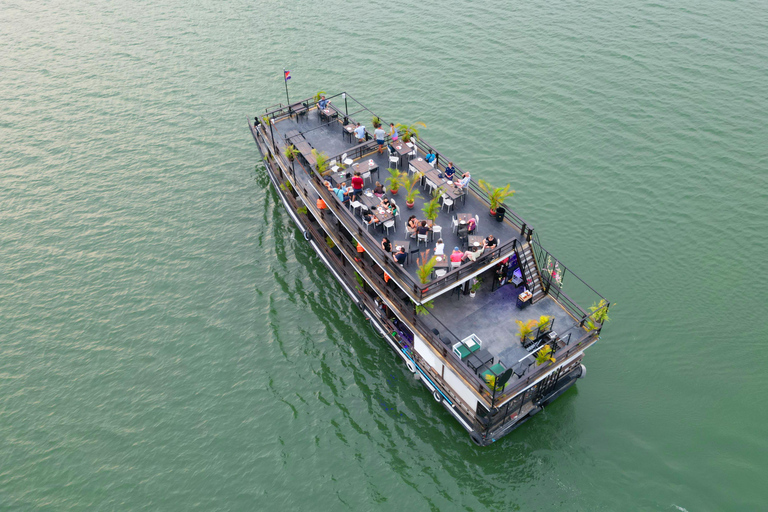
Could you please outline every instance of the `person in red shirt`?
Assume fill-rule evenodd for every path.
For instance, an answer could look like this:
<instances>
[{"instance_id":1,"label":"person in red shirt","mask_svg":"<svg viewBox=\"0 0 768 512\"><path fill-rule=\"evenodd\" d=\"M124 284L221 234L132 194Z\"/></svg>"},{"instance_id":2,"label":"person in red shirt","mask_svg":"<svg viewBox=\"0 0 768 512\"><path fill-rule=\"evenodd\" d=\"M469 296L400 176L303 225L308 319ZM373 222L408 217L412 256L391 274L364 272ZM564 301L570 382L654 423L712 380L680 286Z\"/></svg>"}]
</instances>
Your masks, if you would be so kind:
<instances>
[{"instance_id":1,"label":"person in red shirt","mask_svg":"<svg viewBox=\"0 0 768 512\"><path fill-rule=\"evenodd\" d=\"M359 172L356 172L351 180L353 199L356 200L361 196L364 184L364 181Z\"/></svg>"}]
</instances>

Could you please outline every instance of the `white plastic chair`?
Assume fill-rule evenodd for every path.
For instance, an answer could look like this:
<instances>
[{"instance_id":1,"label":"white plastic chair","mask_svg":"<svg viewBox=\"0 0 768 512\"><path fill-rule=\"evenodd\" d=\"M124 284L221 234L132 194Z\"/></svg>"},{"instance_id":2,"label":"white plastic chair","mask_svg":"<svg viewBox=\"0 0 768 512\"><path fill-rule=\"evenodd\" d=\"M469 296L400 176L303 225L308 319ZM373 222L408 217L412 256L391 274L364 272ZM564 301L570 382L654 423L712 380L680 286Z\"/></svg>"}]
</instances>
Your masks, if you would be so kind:
<instances>
[{"instance_id":1,"label":"white plastic chair","mask_svg":"<svg viewBox=\"0 0 768 512\"><path fill-rule=\"evenodd\" d=\"M477 232L479 229L479 215L476 214L475 217L475 231L473 232Z\"/></svg>"},{"instance_id":2,"label":"white plastic chair","mask_svg":"<svg viewBox=\"0 0 768 512\"><path fill-rule=\"evenodd\" d=\"M461 261L455 262L451 261L451 270L453 270L460 267L461 263Z\"/></svg>"},{"instance_id":3,"label":"white plastic chair","mask_svg":"<svg viewBox=\"0 0 768 512\"><path fill-rule=\"evenodd\" d=\"M449 198L446 194L442 194L442 205L441 209L442 211L442 207L448 207L448 212L450 212L453 206L454 202L453 200Z\"/></svg>"},{"instance_id":4,"label":"white plastic chair","mask_svg":"<svg viewBox=\"0 0 768 512\"><path fill-rule=\"evenodd\" d=\"M360 202L355 200L350 202L350 207L352 207L354 213L356 214L357 207L361 209L361 214L363 208L366 208L365 205Z\"/></svg>"},{"instance_id":5,"label":"white plastic chair","mask_svg":"<svg viewBox=\"0 0 768 512\"><path fill-rule=\"evenodd\" d=\"M435 278L439 278L442 277L448 273L447 269L438 269L434 271L435 277Z\"/></svg>"},{"instance_id":6,"label":"white plastic chair","mask_svg":"<svg viewBox=\"0 0 768 512\"><path fill-rule=\"evenodd\" d=\"M330 169L331 167L332 172L337 172L339 168L337 164L336 166L336 161L335 159L329 162Z\"/></svg>"},{"instance_id":7,"label":"white plastic chair","mask_svg":"<svg viewBox=\"0 0 768 512\"><path fill-rule=\"evenodd\" d=\"M394 220L390 220L383 223L383 225L387 230L387 235L389 235L389 229L392 228L396 231L395 220L393 219Z\"/></svg>"},{"instance_id":8,"label":"white plastic chair","mask_svg":"<svg viewBox=\"0 0 768 512\"><path fill-rule=\"evenodd\" d=\"M362 179L363 177L364 183L367 179L370 183L371 179L371 173L370 171L366 171L361 175Z\"/></svg>"},{"instance_id":9,"label":"white plastic chair","mask_svg":"<svg viewBox=\"0 0 768 512\"><path fill-rule=\"evenodd\" d=\"M353 164L353 159L349 158L347 158L347 153L344 153L341 158L342 162L347 166L349 166Z\"/></svg>"},{"instance_id":10,"label":"white plastic chair","mask_svg":"<svg viewBox=\"0 0 768 512\"><path fill-rule=\"evenodd\" d=\"M431 195L436 187L436 184L427 178L426 181L426 186L430 189L430 193Z\"/></svg>"},{"instance_id":11,"label":"white plastic chair","mask_svg":"<svg viewBox=\"0 0 768 512\"><path fill-rule=\"evenodd\" d=\"M453 233L454 232L456 232L456 230L459 224L457 217L454 214L451 225Z\"/></svg>"},{"instance_id":12,"label":"white plastic chair","mask_svg":"<svg viewBox=\"0 0 768 512\"><path fill-rule=\"evenodd\" d=\"M399 161L400 161L399 157L392 152L388 147L389 158L389 162L390 164L394 164L395 168L399 168Z\"/></svg>"},{"instance_id":13,"label":"white plastic chair","mask_svg":"<svg viewBox=\"0 0 768 512\"><path fill-rule=\"evenodd\" d=\"M435 236L436 234L439 239L441 234L442 229L441 226L437 225L433 225L431 229L432 237L433 240L435 240Z\"/></svg>"},{"instance_id":14,"label":"white plastic chair","mask_svg":"<svg viewBox=\"0 0 768 512\"><path fill-rule=\"evenodd\" d=\"M370 232L370 226L375 223L374 222L372 219L370 222L366 222L365 219L362 219L363 224L366 225L367 230Z\"/></svg>"},{"instance_id":15,"label":"white plastic chair","mask_svg":"<svg viewBox=\"0 0 768 512\"><path fill-rule=\"evenodd\" d=\"M427 239L428 235L429 234L418 234L417 232L417 248L422 241L427 245L428 243Z\"/></svg>"}]
</instances>

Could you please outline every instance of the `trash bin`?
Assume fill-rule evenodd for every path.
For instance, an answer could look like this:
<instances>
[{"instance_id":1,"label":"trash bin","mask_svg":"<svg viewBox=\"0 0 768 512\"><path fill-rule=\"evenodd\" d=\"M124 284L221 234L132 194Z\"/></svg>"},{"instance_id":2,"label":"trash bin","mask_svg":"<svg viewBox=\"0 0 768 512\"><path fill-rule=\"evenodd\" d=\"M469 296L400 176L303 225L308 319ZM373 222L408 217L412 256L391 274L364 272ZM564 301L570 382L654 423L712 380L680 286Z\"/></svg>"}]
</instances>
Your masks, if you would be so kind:
<instances>
[{"instance_id":1,"label":"trash bin","mask_svg":"<svg viewBox=\"0 0 768 512\"><path fill-rule=\"evenodd\" d=\"M503 222L504 217L506 211L504 207L498 207L496 211L496 215L495 217L497 222Z\"/></svg>"}]
</instances>

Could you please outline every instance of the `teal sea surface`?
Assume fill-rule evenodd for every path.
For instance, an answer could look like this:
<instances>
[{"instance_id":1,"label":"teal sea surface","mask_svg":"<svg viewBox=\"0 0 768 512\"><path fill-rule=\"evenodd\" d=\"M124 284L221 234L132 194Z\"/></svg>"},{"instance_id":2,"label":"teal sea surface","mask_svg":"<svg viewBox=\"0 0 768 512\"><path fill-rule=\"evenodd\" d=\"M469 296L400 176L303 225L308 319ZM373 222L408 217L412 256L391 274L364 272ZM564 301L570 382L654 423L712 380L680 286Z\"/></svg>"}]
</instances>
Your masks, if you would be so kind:
<instances>
[{"instance_id":1,"label":"teal sea surface","mask_svg":"<svg viewBox=\"0 0 768 512\"><path fill-rule=\"evenodd\" d=\"M763 0L457 2L227 1L6 1L0 2L0 510L441 510L665 510L669 511L764 510L768 507L768 264L768 4ZM285 100L283 68L292 70L291 99L346 90L386 119L427 124L421 135L475 175L517 190L509 205L534 225L545 247L615 304L601 341L587 352L588 376L531 421L487 449L473 446L466 433L393 356L298 233L270 185L245 121L265 107Z\"/></svg>"}]
</instances>

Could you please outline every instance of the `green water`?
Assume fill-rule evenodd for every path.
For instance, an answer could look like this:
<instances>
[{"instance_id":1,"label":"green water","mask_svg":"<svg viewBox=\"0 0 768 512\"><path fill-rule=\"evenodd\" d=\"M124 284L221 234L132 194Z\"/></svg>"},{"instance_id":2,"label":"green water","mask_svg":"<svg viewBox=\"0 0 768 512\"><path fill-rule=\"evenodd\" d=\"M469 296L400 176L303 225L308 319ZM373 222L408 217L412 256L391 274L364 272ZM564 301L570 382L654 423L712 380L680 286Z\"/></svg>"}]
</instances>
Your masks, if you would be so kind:
<instances>
[{"instance_id":1,"label":"green water","mask_svg":"<svg viewBox=\"0 0 768 512\"><path fill-rule=\"evenodd\" d=\"M768 386L765 378L768 226L768 5L760 0L524 2L244 2L31 2L7 0L0 10L0 510L760 510L768 507ZM602 340L587 354L588 377L527 424L490 448L475 448L459 425L398 364L294 229L264 174L244 117L284 99L282 68L293 70L292 97L347 90L388 120L427 123L422 135L473 173L514 187L513 207L536 227L546 247L617 305Z\"/></svg>"}]
</instances>

